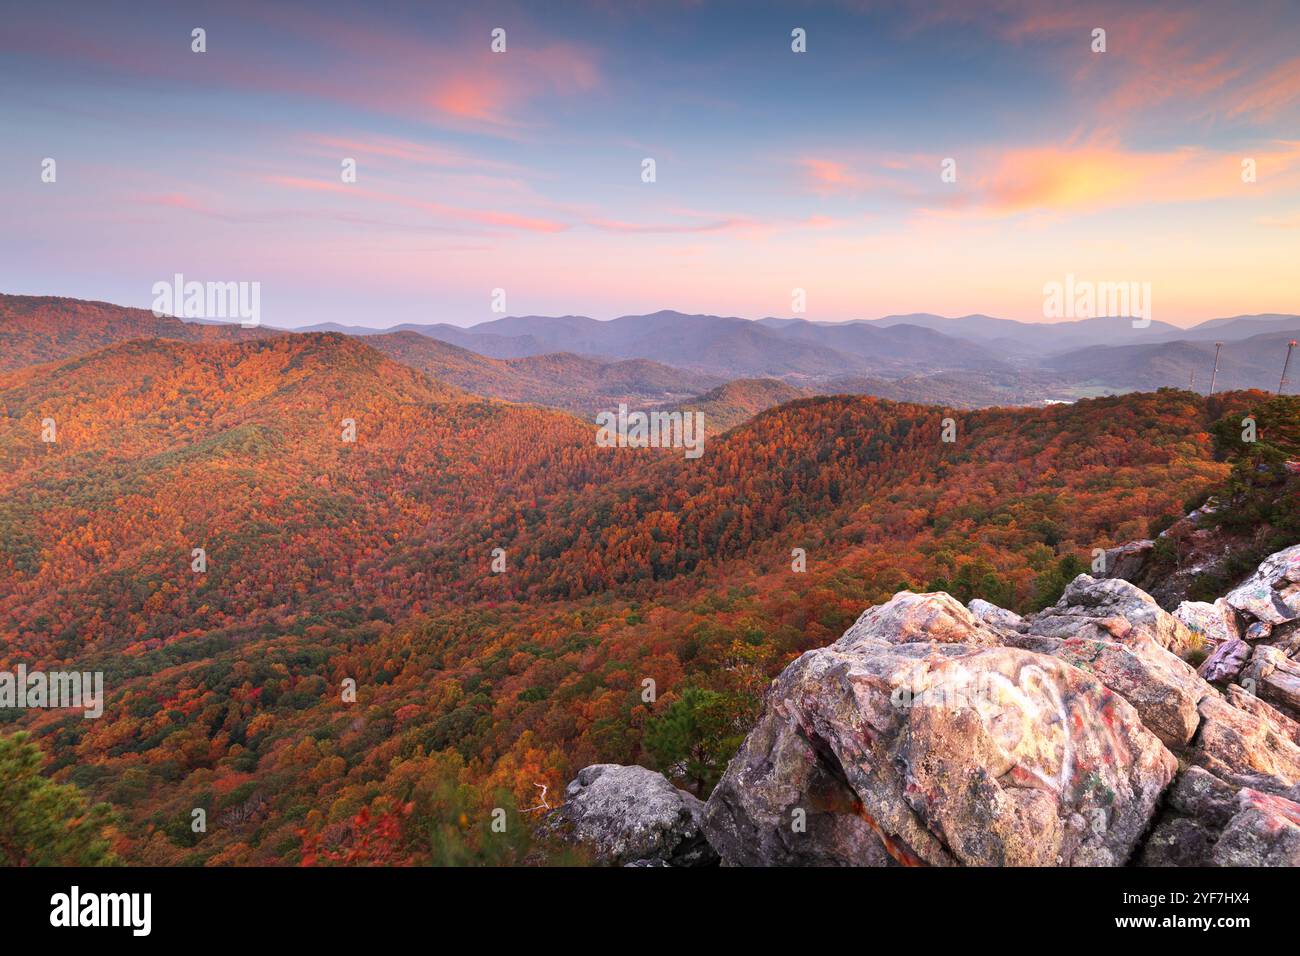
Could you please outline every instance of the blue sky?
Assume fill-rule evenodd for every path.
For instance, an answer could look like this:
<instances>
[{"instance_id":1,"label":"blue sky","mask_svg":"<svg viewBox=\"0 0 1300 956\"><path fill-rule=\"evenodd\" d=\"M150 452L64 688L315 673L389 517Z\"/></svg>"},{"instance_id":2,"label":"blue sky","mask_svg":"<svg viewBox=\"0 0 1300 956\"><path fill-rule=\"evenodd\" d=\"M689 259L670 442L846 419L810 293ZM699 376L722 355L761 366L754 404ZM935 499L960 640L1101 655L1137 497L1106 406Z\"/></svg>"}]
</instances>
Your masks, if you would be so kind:
<instances>
[{"instance_id":1,"label":"blue sky","mask_svg":"<svg viewBox=\"0 0 1300 956\"><path fill-rule=\"evenodd\" d=\"M1182 324L1247 311L1300 311L1294 274L1300 233L1300 5L1291 2L1052 4L1007 0L941 3L756 3L384 4L382 16L369 4L30 4L9 11L0 40L0 179L8 224L0 243L0 291L70 295L148 307L153 284L178 272L197 280L261 282L264 322L288 327L327 320L366 325L490 320L493 289L506 289L507 312L612 316L668 308L750 316L791 315L792 289L805 289L810 319L842 320L918 310L1042 321L1042 285L1065 277L1152 282L1154 318ZM791 52L792 28L807 30L807 53ZM341 181L342 159L357 160L357 182ZM206 29L207 52L191 51L193 28ZM506 29L506 52L489 49L494 27ZM56 182L41 181L44 158L56 159ZM1106 29L1107 51L1092 52L1094 28ZM642 182L643 159L655 159L656 181ZM956 182L941 181L943 160L955 160ZM1241 181L1245 159L1255 161L1256 181Z\"/></svg>"}]
</instances>

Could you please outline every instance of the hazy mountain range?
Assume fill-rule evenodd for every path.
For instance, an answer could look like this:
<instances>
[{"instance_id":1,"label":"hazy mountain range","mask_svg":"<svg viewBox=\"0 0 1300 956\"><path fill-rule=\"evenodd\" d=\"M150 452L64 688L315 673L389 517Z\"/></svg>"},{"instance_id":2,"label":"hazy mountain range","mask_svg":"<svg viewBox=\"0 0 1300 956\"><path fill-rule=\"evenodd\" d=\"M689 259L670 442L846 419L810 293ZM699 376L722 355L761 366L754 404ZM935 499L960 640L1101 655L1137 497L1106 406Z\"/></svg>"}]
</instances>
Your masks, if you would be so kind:
<instances>
[{"instance_id":1,"label":"hazy mountain range","mask_svg":"<svg viewBox=\"0 0 1300 956\"><path fill-rule=\"evenodd\" d=\"M665 311L601 321L582 316L526 316L501 318L465 328L444 324L377 330L327 324L309 329L363 335L410 331L494 358L521 358L553 352L568 352L609 360L646 359L719 377L772 377L820 392L828 382L866 376L889 380L946 373L975 373L1025 385L1038 397L1073 397L1089 386L1125 389L1189 385L1193 371L1201 388L1209 387L1215 342L1225 342L1218 383L1225 387L1276 388L1288 341L1300 333L1299 315L1267 314L1216 318L1185 329L1158 320L1137 329L1127 317L1107 317L1035 324L975 314L952 318L922 313L840 323L783 318L746 319ZM980 397L996 402L1034 400L1025 395L998 394L996 390Z\"/></svg>"},{"instance_id":2,"label":"hazy mountain range","mask_svg":"<svg viewBox=\"0 0 1300 956\"><path fill-rule=\"evenodd\" d=\"M708 408L717 427L729 427L771 405L814 394L858 394L965 408L1030 404L1166 386L1209 390L1216 342L1223 342L1216 389L1277 389L1288 341L1300 334L1300 315L1267 314L1218 318L1184 330L1159 321L1138 329L1127 318L1098 318L1038 325L977 314L951 318L922 313L840 323L788 318L747 319L666 311L602 321L579 315L506 317L465 328L444 323L374 328L328 324L285 330L192 322L102 303L54 297L0 296L0 370L74 357L129 339L166 338L194 342L231 342L284 334L338 332L357 338L392 359L472 394L563 409L585 418L622 403L645 408Z\"/></svg>"}]
</instances>

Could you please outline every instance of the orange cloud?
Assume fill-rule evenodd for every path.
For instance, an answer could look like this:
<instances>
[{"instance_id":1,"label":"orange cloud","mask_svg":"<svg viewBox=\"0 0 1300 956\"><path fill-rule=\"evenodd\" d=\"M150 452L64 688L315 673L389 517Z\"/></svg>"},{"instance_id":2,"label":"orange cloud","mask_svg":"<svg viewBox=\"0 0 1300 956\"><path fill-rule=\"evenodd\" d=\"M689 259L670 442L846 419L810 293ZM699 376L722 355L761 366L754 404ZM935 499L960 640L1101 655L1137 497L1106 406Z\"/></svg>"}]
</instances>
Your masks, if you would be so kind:
<instances>
[{"instance_id":1,"label":"orange cloud","mask_svg":"<svg viewBox=\"0 0 1300 956\"><path fill-rule=\"evenodd\" d=\"M978 211L1006 215L1033 211L1074 212L1145 203L1190 202L1224 198L1239 199L1294 183L1294 173L1300 170L1300 142L1282 141L1267 150L1246 151L1255 160L1258 178L1253 184L1241 181L1243 155L1219 153L1191 147L1159 152L1138 152L1098 141L1077 147L1043 146L1015 149L998 156L987 175L974 174L973 185L948 207L968 206Z\"/></svg>"}]
</instances>

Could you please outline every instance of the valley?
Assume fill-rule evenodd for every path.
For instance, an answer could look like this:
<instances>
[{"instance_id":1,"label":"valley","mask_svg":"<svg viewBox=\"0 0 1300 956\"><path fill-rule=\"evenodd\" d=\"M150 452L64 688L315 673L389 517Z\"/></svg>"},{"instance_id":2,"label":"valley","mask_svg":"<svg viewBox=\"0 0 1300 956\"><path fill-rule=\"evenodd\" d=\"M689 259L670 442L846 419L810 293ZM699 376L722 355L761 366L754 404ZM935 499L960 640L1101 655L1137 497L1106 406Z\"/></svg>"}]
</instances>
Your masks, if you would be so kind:
<instances>
[{"instance_id":1,"label":"valley","mask_svg":"<svg viewBox=\"0 0 1300 956\"><path fill-rule=\"evenodd\" d=\"M29 330L11 304L0 332L15 352L45 360L0 372L0 664L104 672L105 716L91 722L59 712L0 712L5 731L29 730L50 756L50 775L115 813L113 850L127 862L168 865L334 862L521 862L567 852L526 826L510 841L491 840L481 821L494 806L527 820L541 781L555 793L583 766L604 761L659 766L690 787L710 787L758 713L767 682L802 652L832 642L864 608L902 591L941 591L1027 613L1050 604L1095 551L1149 536L1195 506L1230 476L1211 433L1270 400L1263 392L1146 391L1050 406L959 408L844 394L819 395L776 381L733 381L678 405L719 421L697 460L672 449L599 447L593 424L566 411L476 395L387 355L383 336L177 329L105 343L97 306L79 305ZM401 336L398 347L517 382L522 369ZM685 772L669 729L686 716L708 729ZM194 806L225 822L199 838L186 824ZM40 421L58 422L58 442L42 443ZM955 418L957 441L940 442L942 418ZM356 442L341 440L342 419L356 422ZM190 564L196 546L208 556L203 574Z\"/></svg>"}]
</instances>

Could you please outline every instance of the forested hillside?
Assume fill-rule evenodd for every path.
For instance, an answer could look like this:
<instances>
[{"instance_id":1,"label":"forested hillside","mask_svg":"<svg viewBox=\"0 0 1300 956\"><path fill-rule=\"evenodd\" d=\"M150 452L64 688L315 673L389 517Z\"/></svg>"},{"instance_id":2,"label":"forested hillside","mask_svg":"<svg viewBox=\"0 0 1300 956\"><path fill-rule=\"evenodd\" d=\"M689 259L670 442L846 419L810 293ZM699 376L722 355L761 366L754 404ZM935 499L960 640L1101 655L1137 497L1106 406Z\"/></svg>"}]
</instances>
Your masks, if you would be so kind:
<instances>
[{"instance_id":1,"label":"forested hillside","mask_svg":"<svg viewBox=\"0 0 1300 956\"><path fill-rule=\"evenodd\" d=\"M235 343L131 342L59 363L0 374L0 623L4 666L72 664L104 671L108 702L98 721L57 711L0 716L33 732L57 779L114 808L113 851L124 860L149 863L456 862L543 859L551 850L529 844L544 784L551 800L576 769L601 760L671 767L684 785L704 790L717 778L772 676L799 651L834 640L863 608L903 589L941 589L1023 610L1044 605L1097 549L1148 534L1151 516L1180 513L1230 473L1210 436L1215 423L1263 400L1255 393L1202 396L1170 390L1035 409L964 411L837 395L783 404L706 443L703 458L686 460L679 449L598 448L592 426L564 413L476 399L387 358L357 338L320 334ZM488 830L494 806L515 819L504 840ZM205 808L213 825L201 835L190 828L192 809ZM42 419L55 419L57 442L42 442ZM204 548L206 571L193 570L193 548Z\"/></svg>"},{"instance_id":2,"label":"forested hillside","mask_svg":"<svg viewBox=\"0 0 1300 956\"><path fill-rule=\"evenodd\" d=\"M103 347L132 339L157 337L195 342L202 341L225 342L260 338L281 333L275 330L256 328L246 329L234 324L201 324L185 322L169 316L155 316L152 312L105 303L50 296L20 296L0 294L0 371L82 355Z\"/></svg>"}]
</instances>

